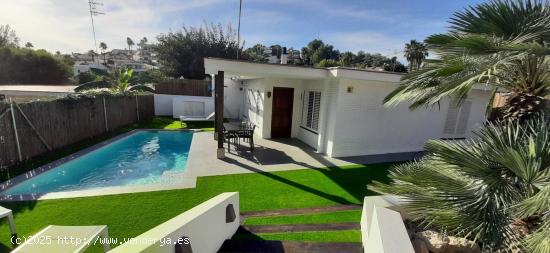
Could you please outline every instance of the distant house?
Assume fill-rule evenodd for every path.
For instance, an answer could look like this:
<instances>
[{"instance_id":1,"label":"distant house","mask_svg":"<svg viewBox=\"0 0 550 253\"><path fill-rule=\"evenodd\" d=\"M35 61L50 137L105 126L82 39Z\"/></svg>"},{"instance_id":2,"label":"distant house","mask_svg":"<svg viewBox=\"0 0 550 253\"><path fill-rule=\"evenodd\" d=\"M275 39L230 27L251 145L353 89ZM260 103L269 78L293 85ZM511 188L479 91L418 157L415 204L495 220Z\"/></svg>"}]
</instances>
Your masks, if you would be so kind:
<instances>
[{"instance_id":1,"label":"distant house","mask_svg":"<svg viewBox=\"0 0 550 253\"><path fill-rule=\"evenodd\" d=\"M74 89L78 86L64 85L0 85L0 101L4 100L5 101L11 99L17 102L23 102L40 99L46 99L60 97L74 92Z\"/></svg>"},{"instance_id":2,"label":"distant house","mask_svg":"<svg viewBox=\"0 0 550 253\"><path fill-rule=\"evenodd\" d=\"M205 58L205 72L214 75L223 70L225 76L224 117L235 117L242 121L250 121L256 125L256 133L263 138L297 138L312 147L318 152L333 157L341 157L422 151L426 141L430 139L460 139L472 137L472 131L485 122L485 109L491 93L483 86L476 87L464 103L459 107L448 99L444 99L438 106L411 111L406 103L390 108L383 105L383 99L399 85L402 74L390 72L352 69L339 67L329 68L314 68L277 64L255 63L225 59Z\"/></svg>"},{"instance_id":3,"label":"distant house","mask_svg":"<svg viewBox=\"0 0 550 253\"><path fill-rule=\"evenodd\" d=\"M104 70L105 70L109 69L104 65L100 63L87 61L76 61L74 65L73 66L73 73L75 76L81 73L88 72L92 68Z\"/></svg>"}]
</instances>

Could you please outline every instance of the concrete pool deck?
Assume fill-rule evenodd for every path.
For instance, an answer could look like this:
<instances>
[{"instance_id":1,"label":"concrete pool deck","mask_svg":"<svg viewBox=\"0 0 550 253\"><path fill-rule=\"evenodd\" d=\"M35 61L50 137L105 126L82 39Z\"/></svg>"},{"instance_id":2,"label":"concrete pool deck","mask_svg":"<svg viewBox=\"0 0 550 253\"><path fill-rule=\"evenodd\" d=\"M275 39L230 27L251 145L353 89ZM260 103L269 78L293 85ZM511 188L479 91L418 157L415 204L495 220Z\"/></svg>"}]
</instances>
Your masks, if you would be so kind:
<instances>
[{"instance_id":1,"label":"concrete pool deck","mask_svg":"<svg viewBox=\"0 0 550 253\"><path fill-rule=\"evenodd\" d=\"M226 159L216 159L217 142L213 138L213 132L199 132L194 134L187 164L187 172L189 177L194 177L233 174L261 172L267 172L324 167L352 165L359 164L369 164L410 160L418 156L419 152L393 154L373 155L339 158L331 158L315 152L315 150L304 143L296 139L265 139L255 136L255 148L252 153L249 149L249 143L241 142L238 148L231 144L231 152L227 151L227 144L224 145Z\"/></svg>"},{"instance_id":2,"label":"concrete pool deck","mask_svg":"<svg viewBox=\"0 0 550 253\"><path fill-rule=\"evenodd\" d=\"M0 195L0 201L21 201L84 197L155 191L192 188L196 186L197 177L206 176L279 171L363 164L371 164L411 160L419 156L419 152L373 155L339 158L331 158L318 153L306 144L296 139L263 139L255 136L255 148L252 153L249 149L249 143L241 142L240 147L231 146L231 151L227 152L227 144L225 144L226 155L225 159L216 159L217 142L213 138L213 132L194 132L185 171L174 173L164 176L165 180L160 183L146 185L105 187L86 190L46 193L42 194L7 195ZM138 131L143 130L134 130L80 151L74 154L38 168L2 183L0 190L4 190L10 186L39 175L61 164L79 157ZM182 131L180 130L165 130L169 131Z\"/></svg>"}]
</instances>

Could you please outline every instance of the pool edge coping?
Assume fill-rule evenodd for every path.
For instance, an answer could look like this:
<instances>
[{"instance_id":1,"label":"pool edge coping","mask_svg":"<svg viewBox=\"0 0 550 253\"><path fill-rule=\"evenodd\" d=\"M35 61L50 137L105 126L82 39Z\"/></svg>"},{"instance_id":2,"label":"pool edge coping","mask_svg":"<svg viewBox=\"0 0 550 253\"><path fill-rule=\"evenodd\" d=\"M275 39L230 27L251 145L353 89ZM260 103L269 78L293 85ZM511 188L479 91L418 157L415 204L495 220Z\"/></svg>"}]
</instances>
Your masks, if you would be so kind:
<instances>
[{"instance_id":1,"label":"pool edge coping","mask_svg":"<svg viewBox=\"0 0 550 253\"><path fill-rule=\"evenodd\" d=\"M183 186L179 188L173 187L168 187L164 189L161 187L152 187L153 189L140 191L140 187L132 186L123 186L105 187L108 188L118 188L111 194L100 194L102 188L74 191L67 191L46 193L30 194L4 195L4 192L9 189L27 180L31 179L57 167L65 163L69 162L98 149L106 146L114 142L127 137L140 131L176 131L197 133L198 132L204 132L200 129L157 129L146 128L142 129L134 129L98 143L80 150L74 153L43 165L19 175L0 183L0 201L30 201L46 199L72 198L77 197L99 196L139 192L154 191L174 189L191 188L195 186L196 177L191 186ZM47 197L47 195L59 195L64 197ZM98 194L93 194L94 190Z\"/></svg>"}]
</instances>

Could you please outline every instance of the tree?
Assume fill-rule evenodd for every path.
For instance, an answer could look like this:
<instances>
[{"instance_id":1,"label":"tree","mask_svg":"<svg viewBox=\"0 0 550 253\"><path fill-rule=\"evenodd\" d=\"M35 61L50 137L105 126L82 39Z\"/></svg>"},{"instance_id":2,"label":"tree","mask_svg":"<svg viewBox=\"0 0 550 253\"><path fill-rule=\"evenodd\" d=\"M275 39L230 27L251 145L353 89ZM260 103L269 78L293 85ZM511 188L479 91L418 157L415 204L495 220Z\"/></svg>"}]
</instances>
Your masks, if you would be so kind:
<instances>
[{"instance_id":1,"label":"tree","mask_svg":"<svg viewBox=\"0 0 550 253\"><path fill-rule=\"evenodd\" d=\"M92 58L92 62L95 62L95 56L98 54L93 50L89 50L88 52L88 56L89 54Z\"/></svg>"},{"instance_id":2,"label":"tree","mask_svg":"<svg viewBox=\"0 0 550 253\"><path fill-rule=\"evenodd\" d=\"M420 161L398 165L391 169L390 176L393 182L389 185L377 182L373 183L371 189L382 193L398 195L406 199L402 206L405 210L420 221L422 225L431 226L450 234L468 238L480 243L484 252L524 252L545 253L550 251L550 126L544 117L536 117L522 122L518 120L506 120L497 124L489 123L475 133L477 137L469 141L453 142L438 140L427 141L425 148L426 154Z\"/></svg>"},{"instance_id":3,"label":"tree","mask_svg":"<svg viewBox=\"0 0 550 253\"><path fill-rule=\"evenodd\" d=\"M157 55L161 64L161 69L169 76L176 78L181 77L193 79L205 79L204 61L204 57L214 57L232 59L236 59L237 53L240 49L236 39L236 33L229 27L225 32L221 25L212 25L197 27L184 27L181 31L162 34L157 37L158 43L156 46Z\"/></svg>"},{"instance_id":4,"label":"tree","mask_svg":"<svg viewBox=\"0 0 550 253\"><path fill-rule=\"evenodd\" d=\"M106 64L106 57L105 52L107 49L108 48L106 43L104 42L100 42L100 45L99 46L101 50L102 56L103 54L104 64Z\"/></svg>"},{"instance_id":5,"label":"tree","mask_svg":"<svg viewBox=\"0 0 550 253\"><path fill-rule=\"evenodd\" d=\"M385 71L400 72L407 72L407 69L402 63L397 60L397 57L392 57L392 58L387 60L384 64L383 67Z\"/></svg>"},{"instance_id":6,"label":"tree","mask_svg":"<svg viewBox=\"0 0 550 253\"><path fill-rule=\"evenodd\" d=\"M126 42L127 41L128 48L131 52L132 50L132 48L135 44L133 40L129 37L127 37L127 38Z\"/></svg>"},{"instance_id":7,"label":"tree","mask_svg":"<svg viewBox=\"0 0 550 253\"><path fill-rule=\"evenodd\" d=\"M11 29L9 25L0 25L0 47L17 47L19 42L19 39L13 29Z\"/></svg>"},{"instance_id":8,"label":"tree","mask_svg":"<svg viewBox=\"0 0 550 253\"><path fill-rule=\"evenodd\" d=\"M243 51L243 58L250 61L257 62L265 62L267 61L266 56L264 52L267 48L267 47L261 44L257 44L248 49L247 47L247 49Z\"/></svg>"},{"instance_id":9,"label":"tree","mask_svg":"<svg viewBox=\"0 0 550 253\"><path fill-rule=\"evenodd\" d=\"M324 68L340 66L340 63L337 61L330 59L324 59L315 65L315 67Z\"/></svg>"},{"instance_id":10,"label":"tree","mask_svg":"<svg viewBox=\"0 0 550 253\"><path fill-rule=\"evenodd\" d=\"M28 42L25 44L25 48L29 48L29 49L34 47L34 45L30 42Z\"/></svg>"},{"instance_id":11,"label":"tree","mask_svg":"<svg viewBox=\"0 0 550 253\"><path fill-rule=\"evenodd\" d=\"M138 44L138 45L140 48L141 49L142 49L146 46L148 41L147 37L143 37Z\"/></svg>"},{"instance_id":12,"label":"tree","mask_svg":"<svg viewBox=\"0 0 550 253\"><path fill-rule=\"evenodd\" d=\"M55 84L66 83L73 72L71 64L63 59L41 49L35 50L31 50L26 48L8 47L0 47L0 84L11 84L15 83L32 84Z\"/></svg>"},{"instance_id":13,"label":"tree","mask_svg":"<svg viewBox=\"0 0 550 253\"><path fill-rule=\"evenodd\" d=\"M308 43L307 47L302 47L302 52L304 63L305 65L312 66L318 64L322 60L338 60L340 53L339 51L334 49L333 45L324 44L323 40L316 39Z\"/></svg>"},{"instance_id":14,"label":"tree","mask_svg":"<svg viewBox=\"0 0 550 253\"><path fill-rule=\"evenodd\" d=\"M516 0L492 0L455 13L450 22L450 31L446 34L436 34L426 38L427 47L439 56L437 60L429 60L426 66L405 76L400 86L385 98L385 104L392 105L404 101L409 101L412 109L422 106L428 106L436 104L445 97L452 97L460 103L466 99L475 85L484 84L491 86L495 95L498 90L508 92L508 98L505 105L500 111L499 118L518 118L525 119L547 109L545 97L550 94L550 62L548 58L550 37L550 4L546 1ZM487 109L492 109L490 101Z\"/></svg>"},{"instance_id":15,"label":"tree","mask_svg":"<svg viewBox=\"0 0 550 253\"><path fill-rule=\"evenodd\" d=\"M415 40L411 40L410 42L405 44L404 56L409 62L409 72L420 69L421 65L424 60L428 55L428 50L425 44L420 42L418 42Z\"/></svg>"},{"instance_id":16,"label":"tree","mask_svg":"<svg viewBox=\"0 0 550 253\"><path fill-rule=\"evenodd\" d=\"M353 63L355 59L355 55L351 52L348 51L343 53L340 56L340 66L345 66L349 67L353 66Z\"/></svg>"},{"instance_id":17,"label":"tree","mask_svg":"<svg viewBox=\"0 0 550 253\"><path fill-rule=\"evenodd\" d=\"M104 89L108 89L114 93L123 93L123 94L141 91L146 91L153 92L154 90L151 86L144 84L138 83L134 75L133 69L129 68L121 68L111 73L103 70L92 68L90 71L98 77L94 80L79 85L75 90L77 92L93 90Z\"/></svg>"}]
</instances>

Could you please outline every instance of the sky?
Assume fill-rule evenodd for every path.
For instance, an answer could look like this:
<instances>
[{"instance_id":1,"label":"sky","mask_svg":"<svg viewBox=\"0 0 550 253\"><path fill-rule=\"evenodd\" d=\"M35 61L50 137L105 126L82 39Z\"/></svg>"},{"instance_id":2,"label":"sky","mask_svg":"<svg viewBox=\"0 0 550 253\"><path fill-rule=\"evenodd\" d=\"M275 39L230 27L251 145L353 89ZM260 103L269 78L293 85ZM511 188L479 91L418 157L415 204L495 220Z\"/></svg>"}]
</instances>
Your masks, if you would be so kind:
<instances>
[{"instance_id":1,"label":"sky","mask_svg":"<svg viewBox=\"0 0 550 253\"><path fill-rule=\"evenodd\" d=\"M412 39L422 40L431 34L445 32L448 20L454 12L484 1L476 0L280 0L242 0L241 38L247 48L259 42L265 45L279 44L288 47L301 48L313 39L318 38L340 50L356 52L360 50L372 53L380 53L387 56L396 56L403 61L403 45ZM105 42L109 48L126 48L126 37L131 37L137 44L140 38L147 37L152 42L159 34L181 30L182 26L199 26L209 23L217 23L237 29L239 0L95 0L103 3L99 10L106 14L94 17L97 41ZM87 0L0 0L0 24L9 24L17 33L23 46L26 42L31 42L37 48L42 48L52 52L59 51L63 53L84 52L94 48L94 44Z\"/></svg>"}]
</instances>

